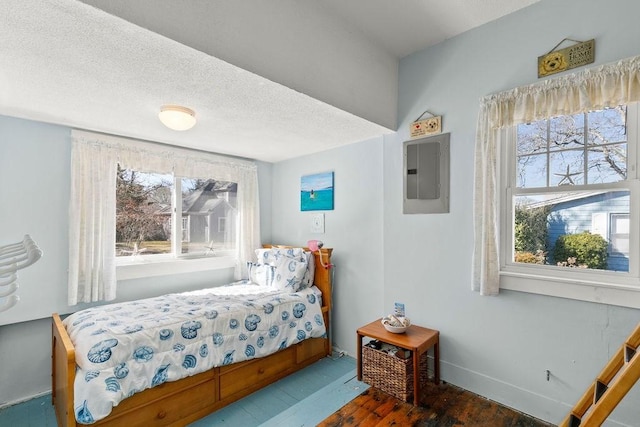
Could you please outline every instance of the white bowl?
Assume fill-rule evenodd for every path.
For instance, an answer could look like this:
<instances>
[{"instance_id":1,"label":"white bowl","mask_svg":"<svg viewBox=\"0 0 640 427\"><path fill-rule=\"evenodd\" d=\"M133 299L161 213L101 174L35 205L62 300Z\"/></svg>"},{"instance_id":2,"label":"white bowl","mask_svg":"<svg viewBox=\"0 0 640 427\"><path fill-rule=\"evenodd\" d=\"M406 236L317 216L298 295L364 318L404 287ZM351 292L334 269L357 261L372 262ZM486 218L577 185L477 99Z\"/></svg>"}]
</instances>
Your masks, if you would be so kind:
<instances>
[{"instance_id":1,"label":"white bowl","mask_svg":"<svg viewBox=\"0 0 640 427\"><path fill-rule=\"evenodd\" d=\"M410 325L410 322L408 318L405 318L406 324L405 326L401 326L397 327L396 326L392 326L388 323L387 323L389 319L385 318L384 317L381 321L383 325L386 330L392 333L402 333L406 332L406 331Z\"/></svg>"}]
</instances>

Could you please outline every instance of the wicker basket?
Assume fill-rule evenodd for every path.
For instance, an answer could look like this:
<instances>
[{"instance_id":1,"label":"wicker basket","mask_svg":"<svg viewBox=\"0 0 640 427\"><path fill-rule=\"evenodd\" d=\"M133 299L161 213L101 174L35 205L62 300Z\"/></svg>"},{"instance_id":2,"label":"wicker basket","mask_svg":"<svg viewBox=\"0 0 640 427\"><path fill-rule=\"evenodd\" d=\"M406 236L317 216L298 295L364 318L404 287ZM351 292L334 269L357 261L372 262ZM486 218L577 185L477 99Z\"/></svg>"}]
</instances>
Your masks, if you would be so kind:
<instances>
[{"instance_id":1,"label":"wicker basket","mask_svg":"<svg viewBox=\"0 0 640 427\"><path fill-rule=\"evenodd\" d=\"M392 395L408 403L413 396L413 358L403 359L368 346L362 346L362 369L363 381L368 384ZM421 385L429 379L428 361L428 355L425 351L421 357L419 366L420 370L420 379Z\"/></svg>"}]
</instances>

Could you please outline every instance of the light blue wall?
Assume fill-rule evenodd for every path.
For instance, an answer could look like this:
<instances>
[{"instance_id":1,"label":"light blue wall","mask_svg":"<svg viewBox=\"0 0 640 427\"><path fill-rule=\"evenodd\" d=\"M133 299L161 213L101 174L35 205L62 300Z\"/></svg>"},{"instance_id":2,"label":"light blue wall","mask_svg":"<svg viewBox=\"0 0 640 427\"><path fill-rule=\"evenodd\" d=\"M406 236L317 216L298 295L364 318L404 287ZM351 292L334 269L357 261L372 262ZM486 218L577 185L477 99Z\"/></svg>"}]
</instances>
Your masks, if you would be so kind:
<instances>
[{"instance_id":1,"label":"light blue wall","mask_svg":"<svg viewBox=\"0 0 640 427\"><path fill-rule=\"evenodd\" d=\"M70 178L71 128L3 116L0 116L0 245L18 242L28 232L43 251L43 257L34 264L18 272L20 303L0 316L0 342L0 407L7 403L19 401L50 390L50 317L53 312L66 313L86 307L82 304L74 307L67 306L68 213ZM230 282L233 278L232 268L186 274L179 274L118 282L118 301L149 297L166 293L198 289ZM264 213L261 222L262 238L268 241L271 236L271 164L258 162L261 209Z\"/></svg>"},{"instance_id":2,"label":"light blue wall","mask_svg":"<svg viewBox=\"0 0 640 427\"><path fill-rule=\"evenodd\" d=\"M341 149L329 151L275 164L273 168L273 242L297 245L305 244L309 239L323 240L325 247L334 247L334 309L332 314L333 342L337 347L355 355L355 326L364 324L384 314L382 287L383 264L382 259L383 242L382 203L382 157L383 137L347 146ZM323 212L325 216L325 234L314 234L310 232L311 216L316 212L300 211L300 180L303 175L334 171L334 210Z\"/></svg>"},{"instance_id":3,"label":"light blue wall","mask_svg":"<svg viewBox=\"0 0 640 427\"><path fill-rule=\"evenodd\" d=\"M355 329L392 310L394 301L404 302L412 322L441 330L442 379L535 416L558 424L635 326L640 316L638 310L503 290L498 297L483 297L471 291L473 164L475 130L480 97L537 81L537 57L547 52L565 37L583 40L596 38L596 63L604 63L640 54L640 28L637 24L640 4L632 0L609 2L591 0L543 0L533 6L403 59L399 71L399 132L381 141L370 141L274 165L273 182L273 240L284 239L293 244L308 239L308 214L299 211L297 197L300 175L336 169L336 203L334 211L327 212L327 233L320 238L334 248L338 265L336 271L335 344L355 355ZM451 132L451 205L449 214L402 215L402 142L408 138L408 125L425 110L443 115L443 132ZM638 385L612 415L609 425L637 425L640 414ZM347 172L364 175L359 186L342 175ZM369 196L364 204L363 192Z\"/></svg>"},{"instance_id":4,"label":"light blue wall","mask_svg":"<svg viewBox=\"0 0 640 427\"><path fill-rule=\"evenodd\" d=\"M399 69L399 130L397 139L384 145L384 301L387 308L396 300L405 301L416 323L428 325L441 331L442 372L445 380L548 421L559 422L635 326L640 316L640 311L636 310L503 290L498 297L483 297L470 291L473 236L473 199L474 143L479 100L482 96L537 81L537 57L547 52L565 37L580 40L596 39L596 63L604 63L640 54L640 28L637 24L640 4L633 0L608 2L593 0L544 0L528 8L403 59ZM402 181L401 141L408 138L408 125L426 109L443 116L443 131L451 133L451 213L446 215L402 215L400 210ZM640 409L636 404L639 394L637 389L623 402L612 419L628 425L638 424ZM550 381L546 380L546 369L551 371Z\"/></svg>"},{"instance_id":5,"label":"light blue wall","mask_svg":"<svg viewBox=\"0 0 640 427\"><path fill-rule=\"evenodd\" d=\"M57 291L66 283L68 242L68 228L66 219L69 200L70 154L69 129L57 126L0 116L0 245L18 242L28 233L43 251L43 257L28 268L18 271L18 294L21 300L15 307L0 314L0 324L32 319L49 315L45 310L57 310L66 305L66 294Z\"/></svg>"},{"instance_id":6,"label":"light blue wall","mask_svg":"<svg viewBox=\"0 0 640 427\"><path fill-rule=\"evenodd\" d=\"M602 63L640 54L640 28L636 22L640 7L634 0L599 1L593 0L543 0L533 6L403 59L400 65L399 133L393 136L365 141L338 149L260 168L263 241L297 244L319 238L335 250L334 343L355 355L355 328L391 311L395 301L404 302L413 322L441 330L442 379L551 422L559 422L635 326L640 316L637 310L503 290L498 297L482 297L470 291L472 231L473 149L479 98L490 93L537 81L536 59L566 37L583 40L596 38L596 63ZM444 132L451 132L451 205L449 214L402 215L402 141L408 138L407 125L426 109L443 115ZM46 390L48 386L48 324L47 320L0 326L0 403ZM309 230L311 213L299 211L300 176L330 170L335 172L335 210L326 212L326 234L314 235ZM636 425L640 415L638 385L613 414L611 425ZM26 374L16 370L30 366L27 385L9 390L7 384L21 384ZM64 227L64 221L58 213L50 224ZM37 336L37 344L26 344L26 335ZM28 358L16 357L17 349L25 349ZM266 188L272 190L272 198L262 191ZM268 227L263 223L267 215L271 215ZM0 145L5 159L4 138ZM547 382L546 369L552 373Z\"/></svg>"}]
</instances>

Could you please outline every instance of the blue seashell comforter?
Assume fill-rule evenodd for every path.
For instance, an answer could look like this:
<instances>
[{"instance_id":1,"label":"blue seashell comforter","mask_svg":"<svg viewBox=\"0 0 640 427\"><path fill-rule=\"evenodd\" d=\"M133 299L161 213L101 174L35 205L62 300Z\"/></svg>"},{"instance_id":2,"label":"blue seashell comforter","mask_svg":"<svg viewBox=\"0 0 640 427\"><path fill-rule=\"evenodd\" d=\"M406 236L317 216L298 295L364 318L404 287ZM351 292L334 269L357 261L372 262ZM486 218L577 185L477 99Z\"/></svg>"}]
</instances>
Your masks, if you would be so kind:
<instances>
[{"instance_id":1,"label":"blue seashell comforter","mask_svg":"<svg viewBox=\"0 0 640 427\"><path fill-rule=\"evenodd\" d=\"M321 292L315 287L292 293L244 282L238 282L231 285L197 291L102 306L76 312L65 319L64 324L75 347L77 368L74 390L76 420L80 423L89 424L106 417L119 402L135 393L168 381L174 381L215 367L265 356L309 338L327 336L321 310Z\"/></svg>"}]
</instances>

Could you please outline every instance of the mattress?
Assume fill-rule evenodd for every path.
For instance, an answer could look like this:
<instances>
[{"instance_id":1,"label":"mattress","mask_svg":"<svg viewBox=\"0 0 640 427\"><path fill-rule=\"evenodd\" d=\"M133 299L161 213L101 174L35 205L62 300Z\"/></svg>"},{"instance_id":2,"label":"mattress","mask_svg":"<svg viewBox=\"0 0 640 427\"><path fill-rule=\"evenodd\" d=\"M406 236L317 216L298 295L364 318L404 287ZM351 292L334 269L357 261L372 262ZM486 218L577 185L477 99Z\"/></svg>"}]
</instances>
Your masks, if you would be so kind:
<instances>
[{"instance_id":1,"label":"mattress","mask_svg":"<svg viewBox=\"0 0 640 427\"><path fill-rule=\"evenodd\" d=\"M75 347L77 368L74 387L74 407L78 423L89 424L106 417L119 402L135 393L168 381L173 381L220 366L266 356L306 339L327 336L321 309L321 293L315 286L293 293L254 284L244 281L225 286L91 308L71 314L63 322Z\"/></svg>"}]
</instances>

